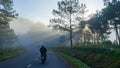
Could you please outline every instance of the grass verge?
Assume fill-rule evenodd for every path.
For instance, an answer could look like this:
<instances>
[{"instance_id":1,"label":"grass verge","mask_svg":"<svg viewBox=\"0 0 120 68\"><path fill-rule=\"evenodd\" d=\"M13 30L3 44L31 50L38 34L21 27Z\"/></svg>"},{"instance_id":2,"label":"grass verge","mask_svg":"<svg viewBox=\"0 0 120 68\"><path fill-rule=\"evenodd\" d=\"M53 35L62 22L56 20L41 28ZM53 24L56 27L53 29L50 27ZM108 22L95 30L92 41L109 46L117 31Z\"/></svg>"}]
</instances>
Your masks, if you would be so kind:
<instances>
[{"instance_id":1,"label":"grass verge","mask_svg":"<svg viewBox=\"0 0 120 68\"><path fill-rule=\"evenodd\" d=\"M51 49L56 52L63 53L66 55L70 56L76 59L85 63L92 68L120 68L120 50L118 49L111 49L107 48L93 47L71 47L73 48L65 47L59 47ZM73 62L72 64L74 64Z\"/></svg>"},{"instance_id":2,"label":"grass verge","mask_svg":"<svg viewBox=\"0 0 120 68\"><path fill-rule=\"evenodd\" d=\"M11 58L18 56L26 52L25 48L24 48L20 46L19 47L11 48L6 48L2 49L4 48L0 49L0 62L3 61L4 61Z\"/></svg>"},{"instance_id":3,"label":"grass verge","mask_svg":"<svg viewBox=\"0 0 120 68\"><path fill-rule=\"evenodd\" d=\"M65 55L67 54L57 52L57 54L58 54L64 58L67 62L68 63L70 64L71 68L91 68L89 66L77 59L68 55Z\"/></svg>"}]
</instances>

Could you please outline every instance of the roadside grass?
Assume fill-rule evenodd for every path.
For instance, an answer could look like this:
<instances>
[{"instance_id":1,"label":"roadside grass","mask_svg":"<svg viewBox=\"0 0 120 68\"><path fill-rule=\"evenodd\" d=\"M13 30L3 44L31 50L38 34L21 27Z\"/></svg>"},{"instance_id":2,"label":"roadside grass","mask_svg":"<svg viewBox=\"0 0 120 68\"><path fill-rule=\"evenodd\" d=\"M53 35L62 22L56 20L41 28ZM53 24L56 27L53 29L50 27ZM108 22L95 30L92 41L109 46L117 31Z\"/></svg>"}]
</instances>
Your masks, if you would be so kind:
<instances>
[{"instance_id":1,"label":"roadside grass","mask_svg":"<svg viewBox=\"0 0 120 68\"><path fill-rule=\"evenodd\" d=\"M67 62L68 63L69 63L71 68L91 68L89 66L77 59L71 56L67 55L63 53L59 53L58 51L58 54L64 58Z\"/></svg>"},{"instance_id":2,"label":"roadside grass","mask_svg":"<svg viewBox=\"0 0 120 68\"><path fill-rule=\"evenodd\" d=\"M11 48L1 48L0 51L0 61L2 61L15 57L20 55L24 53L25 53L26 50L24 50L26 49L20 46L17 47Z\"/></svg>"},{"instance_id":3,"label":"roadside grass","mask_svg":"<svg viewBox=\"0 0 120 68\"><path fill-rule=\"evenodd\" d=\"M67 47L61 47L53 48L52 50L56 52L62 53L71 57L75 57L74 58L85 63L92 68L120 68L120 49L112 49L112 50L108 48L102 47L98 47L90 46L92 47L88 46L78 46L80 47L76 46L78 47L71 47L73 48ZM69 58L68 60L70 60ZM73 62L72 64L74 64Z\"/></svg>"}]
</instances>

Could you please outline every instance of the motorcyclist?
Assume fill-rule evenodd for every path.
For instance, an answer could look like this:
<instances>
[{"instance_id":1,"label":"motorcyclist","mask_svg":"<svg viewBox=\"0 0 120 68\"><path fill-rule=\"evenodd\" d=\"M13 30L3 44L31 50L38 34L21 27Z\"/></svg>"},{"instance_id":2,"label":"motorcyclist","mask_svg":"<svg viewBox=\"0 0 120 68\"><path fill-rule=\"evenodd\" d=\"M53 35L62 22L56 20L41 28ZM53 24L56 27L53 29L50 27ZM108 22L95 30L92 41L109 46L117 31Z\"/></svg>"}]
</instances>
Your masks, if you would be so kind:
<instances>
[{"instance_id":1,"label":"motorcyclist","mask_svg":"<svg viewBox=\"0 0 120 68\"><path fill-rule=\"evenodd\" d=\"M47 56L46 51L47 53L47 49L43 46L40 48L41 58L43 64L46 60Z\"/></svg>"}]
</instances>

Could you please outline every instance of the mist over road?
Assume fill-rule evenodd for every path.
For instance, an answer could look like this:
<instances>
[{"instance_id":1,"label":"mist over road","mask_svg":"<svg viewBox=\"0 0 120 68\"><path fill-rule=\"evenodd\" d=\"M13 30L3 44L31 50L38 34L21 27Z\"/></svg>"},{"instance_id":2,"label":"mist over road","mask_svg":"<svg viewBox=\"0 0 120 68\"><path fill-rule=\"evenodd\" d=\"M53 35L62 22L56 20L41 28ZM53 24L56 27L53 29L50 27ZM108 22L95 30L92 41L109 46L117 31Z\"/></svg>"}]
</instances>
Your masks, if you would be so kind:
<instances>
[{"instance_id":1,"label":"mist over road","mask_svg":"<svg viewBox=\"0 0 120 68\"><path fill-rule=\"evenodd\" d=\"M41 64L40 54L39 49L43 43L45 47L52 46L59 46L58 36L59 32L55 32L51 30L53 29L48 28L47 26L40 22L38 23L34 23L31 21L27 19L23 18L19 18L17 19L10 24L12 29L14 29L15 32L18 37L19 41L16 45L13 46L16 46L20 44L26 48L27 52L25 54L12 58L2 62L0 62L0 68L68 68L68 64L59 56L50 51L47 52L47 60L45 64Z\"/></svg>"},{"instance_id":2,"label":"mist over road","mask_svg":"<svg viewBox=\"0 0 120 68\"><path fill-rule=\"evenodd\" d=\"M18 45L19 44L20 44L24 46L28 45L28 46L34 43L42 41L45 39L48 39L53 37L53 38L57 37L56 38L58 37L55 35L60 34L60 32L53 30L46 25L42 22L36 22L36 23L28 19L20 17L18 17L18 18L12 21L11 21L10 25L11 29L14 29L14 31L18 37L19 41Z\"/></svg>"},{"instance_id":3,"label":"mist over road","mask_svg":"<svg viewBox=\"0 0 120 68\"><path fill-rule=\"evenodd\" d=\"M48 56L47 55L47 60L45 64L41 64L40 56L39 49L39 48L32 47L28 49L28 52L22 55L8 60L1 62L0 63L0 68L68 68L68 64L62 59L64 58L61 58L61 57L57 55L52 52L49 51L47 54Z\"/></svg>"}]
</instances>

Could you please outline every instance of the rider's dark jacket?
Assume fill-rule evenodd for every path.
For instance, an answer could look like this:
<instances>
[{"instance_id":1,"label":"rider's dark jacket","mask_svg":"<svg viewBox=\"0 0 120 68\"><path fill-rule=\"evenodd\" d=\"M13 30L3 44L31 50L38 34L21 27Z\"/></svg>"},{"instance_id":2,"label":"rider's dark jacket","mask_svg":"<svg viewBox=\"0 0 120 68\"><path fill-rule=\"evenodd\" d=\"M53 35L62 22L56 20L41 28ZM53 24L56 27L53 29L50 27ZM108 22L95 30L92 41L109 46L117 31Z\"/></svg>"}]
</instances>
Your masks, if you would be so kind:
<instances>
[{"instance_id":1,"label":"rider's dark jacket","mask_svg":"<svg viewBox=\"0 0 120 68\"><path fill-rule=\"evenodd\" d=\"M47 50L43 45L40 49L41 56L45 56L46 58L46 54Z\"/></svg>"}]
</instances>

